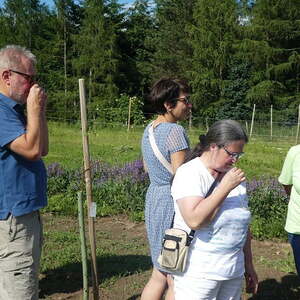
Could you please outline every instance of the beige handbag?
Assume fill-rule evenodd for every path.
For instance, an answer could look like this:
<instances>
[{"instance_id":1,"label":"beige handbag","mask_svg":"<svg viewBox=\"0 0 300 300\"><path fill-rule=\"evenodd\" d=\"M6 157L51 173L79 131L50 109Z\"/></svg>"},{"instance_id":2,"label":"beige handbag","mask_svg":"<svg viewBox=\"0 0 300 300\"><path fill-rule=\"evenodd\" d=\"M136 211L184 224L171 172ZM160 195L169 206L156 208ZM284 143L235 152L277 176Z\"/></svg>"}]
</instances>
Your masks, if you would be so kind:
<instances>
[{"instance_id":1,"label":"beige handbag","mask_svg":"<svg viewBox=\"0 0 300 300\"><path fill-rule=\"evenodd\" d=\"M175 228L170 228L165 231L165 234L163 239L162 248L161 252L158 258L158 263L164 268L171 271L175 271L184 272L186 264L188 253L189 246L193 238L194 237L190 236L183 230Z\"/></svg>"}]
</instances>

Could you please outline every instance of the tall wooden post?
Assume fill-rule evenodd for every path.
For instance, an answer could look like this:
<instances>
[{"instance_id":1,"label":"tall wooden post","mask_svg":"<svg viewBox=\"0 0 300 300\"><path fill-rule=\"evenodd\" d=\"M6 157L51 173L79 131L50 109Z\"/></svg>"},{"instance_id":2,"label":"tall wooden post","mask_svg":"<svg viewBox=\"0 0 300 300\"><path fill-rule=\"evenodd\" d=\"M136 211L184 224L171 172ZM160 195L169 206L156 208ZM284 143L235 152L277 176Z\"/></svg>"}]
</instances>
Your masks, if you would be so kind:
<instances>
[{"instance_id":1,"label":"tall wooden post","mask_svg":"<svg viewBox=\"0 0 300 300\"><path fill-rule=\"evenodd\" d=\"M82 138L83 147L84 165L84 171L85 179L88 210L89 237L91 250L92 262L91 266L93 289L93 300L99 300L99 289L97 272L96 249L95 226L95 219L96 215L95 208L95 204L92 199L92 191L91 176L90 161L89 148L87 128L86 100L85 90L84 83L84 79L79 79L80 106L81 112Z\"/></svg>"},{"instance_id":2,"label":"tall wooden post","mask_svg":"<svg viewBox=\"0 0 300 300\"><path fill-rule=\"evenodd\" d=\"M130 96L129 100L128 113L127 129L128 132L130 130L130 126L131 112L131 108L132 100Z\"/></svg>"},{"instance_id":3,"label":"tall wooden post","mask_svg":"<svg viewBox=\"0 0 300 300\"><path fill-rule=\"evenodd\" d=\"M249 138L251 138L253 129L254 122L255 110L256 105L255 103L253 107L252 118L251 122L250 133Z\"/></svg>"},{"instance_id":4,"label":"tall wooden post","mask_svg":"<svg viewBox=\"0 0 300 300\"><path fill-rule=\"evenodd\" d=\"M245 122L245 126L247 134L249 133L248 123L247 119Z\"/></svg>"},{"instance_id":5,"label":"tall wooden post","mask_svg":"<svg viewBox=\"0 0 300 300\"><path fill-rule=\"evenodd\" d=\"M272 124L273 122L272 123L273 117L273 105L271 105L270 112L270 136L272 141L273 126Z\"/></svg>"}]
</instances>

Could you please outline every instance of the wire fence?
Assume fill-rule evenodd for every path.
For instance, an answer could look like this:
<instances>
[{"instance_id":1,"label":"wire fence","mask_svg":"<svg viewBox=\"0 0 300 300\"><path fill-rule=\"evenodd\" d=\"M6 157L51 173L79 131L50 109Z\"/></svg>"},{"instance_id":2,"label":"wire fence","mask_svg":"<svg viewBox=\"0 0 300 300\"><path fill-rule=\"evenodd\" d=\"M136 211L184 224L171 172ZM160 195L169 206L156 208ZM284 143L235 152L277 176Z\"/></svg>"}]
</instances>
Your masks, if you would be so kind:
<instances>
[{"instance_id":1,"label":"wire fence","mask_svg":"<svg viewBox=\"0 0 300 300\"><path fill-rule=\"evenodd\" d=\"M258 138L267 141L279 140L298 143L299 139L299 124L295 122L274 122L271 124L268 120L264 120L254 121L252 125L252 132L251 129L251 120L236 120L241 124L251 139ZM126 132L134 130L143 130L151 120L146 120L141 124L137 124L133 123L128 126L128 122L111 122L99 119L93 120L88 120L88 124L89 128L95 129L108 128L117 128ZM211 124L216 121L214 119L206 119L204 122L194 121L193 120L181 122L181 124L186 130L195 134L202 134L206 132ZM49 121L62 123L66 125L75 126L81 127L80 120L69 119L56 117L48 117Z\"/></svg>"}]
</instances>

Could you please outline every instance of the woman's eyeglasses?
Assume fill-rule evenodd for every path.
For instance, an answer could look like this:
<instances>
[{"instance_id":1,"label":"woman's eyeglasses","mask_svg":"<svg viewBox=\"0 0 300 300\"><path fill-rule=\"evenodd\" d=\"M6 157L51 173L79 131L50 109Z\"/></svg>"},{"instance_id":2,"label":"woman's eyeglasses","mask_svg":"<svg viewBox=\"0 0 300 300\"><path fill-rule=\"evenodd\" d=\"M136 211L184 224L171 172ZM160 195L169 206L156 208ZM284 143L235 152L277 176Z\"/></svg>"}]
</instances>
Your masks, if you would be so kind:
<instances>
[{"instance_id":1,"label":"woman's eyeglasses","mask_svg":"<svg viewBox=\"0 0 300 300\"><path fill-rule=\"evenodd\" d=\"M244 152L232 152L225 148L227 147L223 146L222 147L229 156L233 159L237 160L243 156L244 154Z\"/></svg>"},{"instance_id":2,"label":"woman's eyeglasses","mask_svg":"<svg viewBox=\"0 0 300 300\"><path fill-rule=\"evenodd\" d=\"M182 102L187 105L192 104L190 98L190 96L182 96L184 97L180 97L175 100Z\"/></svg>"}]
</instances>

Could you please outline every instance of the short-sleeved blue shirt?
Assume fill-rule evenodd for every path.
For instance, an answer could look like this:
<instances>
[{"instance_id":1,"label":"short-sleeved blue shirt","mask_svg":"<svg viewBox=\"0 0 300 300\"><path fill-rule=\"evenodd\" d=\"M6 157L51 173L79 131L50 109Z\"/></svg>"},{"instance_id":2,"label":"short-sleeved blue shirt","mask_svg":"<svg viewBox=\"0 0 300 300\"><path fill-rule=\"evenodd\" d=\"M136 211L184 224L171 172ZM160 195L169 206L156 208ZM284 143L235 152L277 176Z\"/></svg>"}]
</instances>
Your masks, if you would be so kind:
<instances>
[{"instance_id":1,"label":"short-sleeved blue shirt","mask_svg":"<svg viewBox=\"0 0 300 300\"><path fill-rule=\"evenodd\" d=\"M45 165L41 159L36 161L27 160L26 158L11 151L7 146L11 142L26 132L26 120L23 111L22 106L11 99L0 93L0 219L6 219L10 213L15 216L20 216L39 209L47 205L47 178Z\"/></svg>"}]
</instances>

